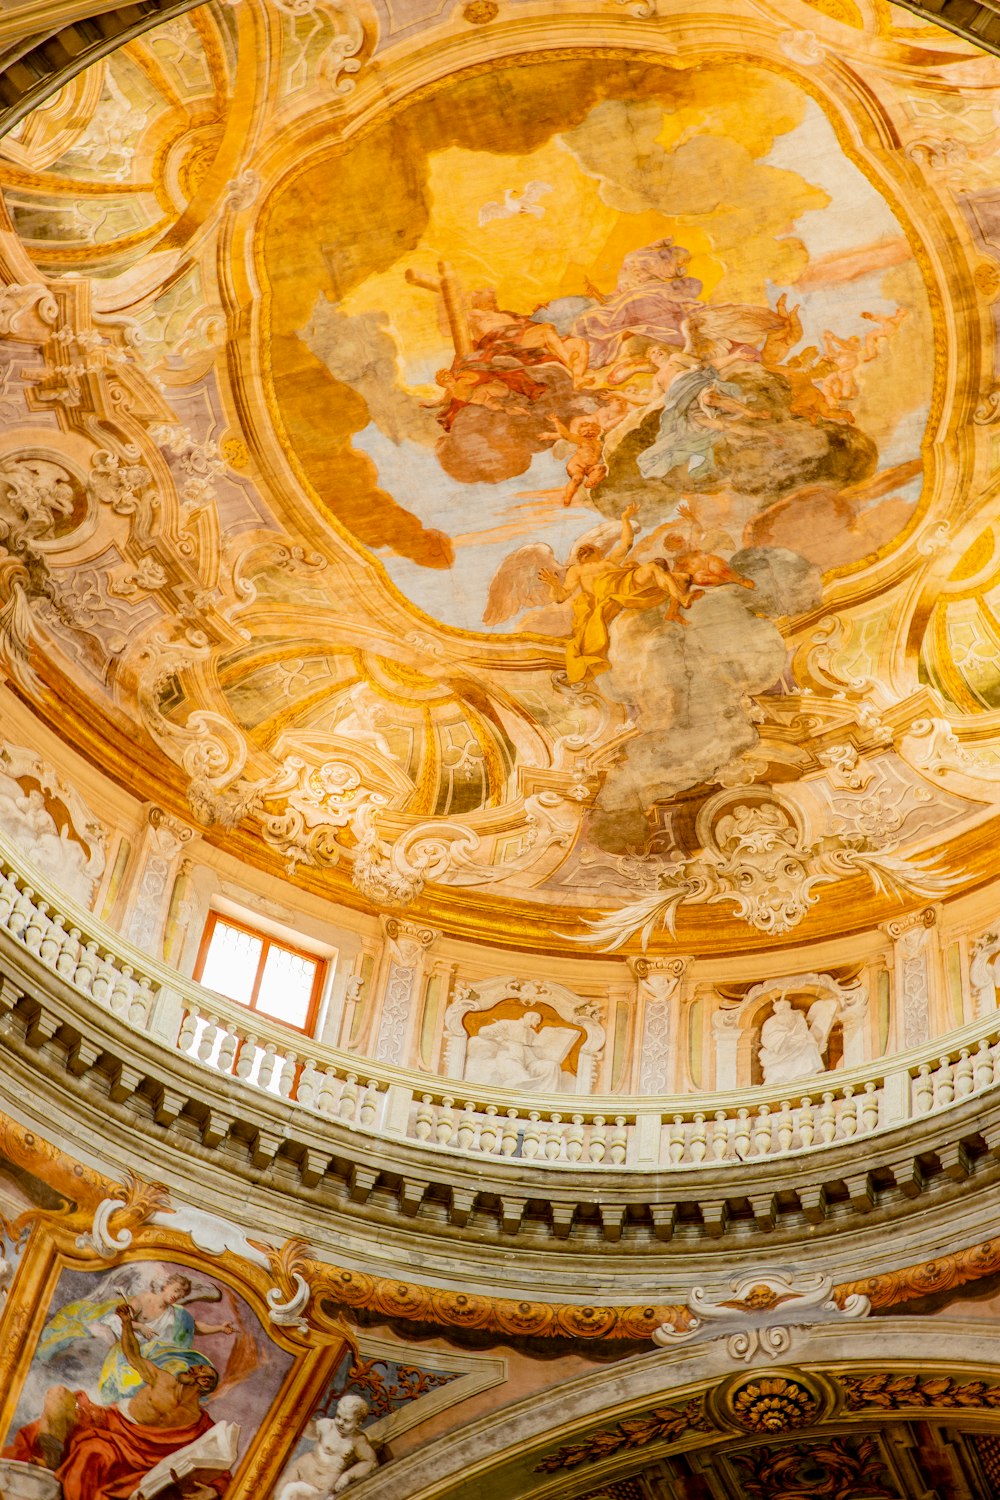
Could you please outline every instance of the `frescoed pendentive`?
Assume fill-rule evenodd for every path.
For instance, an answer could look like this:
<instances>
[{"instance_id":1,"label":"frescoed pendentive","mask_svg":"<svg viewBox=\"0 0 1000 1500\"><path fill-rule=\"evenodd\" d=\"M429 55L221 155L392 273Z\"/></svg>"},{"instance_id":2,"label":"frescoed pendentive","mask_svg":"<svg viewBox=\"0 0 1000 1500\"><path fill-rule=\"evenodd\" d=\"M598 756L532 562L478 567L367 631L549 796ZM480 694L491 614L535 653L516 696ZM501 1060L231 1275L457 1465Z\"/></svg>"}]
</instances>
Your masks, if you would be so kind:
<instances>
[{"instance_id":1,"label":"frescoed pendentive","mask_svg":"<svg viewBox=\"0 0 1000 1500\"><path fill-rule=\"evenodd\" d=\"M165 1491L173 1500L211 1500L226 1493L232 1476L265 1418L291 1366L291 1356L275 1347L243 1298L219 1280L179 1263L143 1260L99 1272L62 1271L9 1430L3 1457L52 1470L65 1500L111 1500L140 1491L149 1496Z\"/></svg>"}]
</instances>

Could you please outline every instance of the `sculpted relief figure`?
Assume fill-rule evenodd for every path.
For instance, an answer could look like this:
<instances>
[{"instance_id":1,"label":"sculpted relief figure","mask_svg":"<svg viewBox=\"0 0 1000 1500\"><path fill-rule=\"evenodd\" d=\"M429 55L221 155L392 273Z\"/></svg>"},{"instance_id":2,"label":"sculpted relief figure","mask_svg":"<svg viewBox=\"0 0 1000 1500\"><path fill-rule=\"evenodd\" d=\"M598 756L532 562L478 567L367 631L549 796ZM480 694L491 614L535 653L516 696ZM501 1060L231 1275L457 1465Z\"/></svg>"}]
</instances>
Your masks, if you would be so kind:
<instances>
[{"instance_id":1,"label":"sculpted relief figure","mask_svg":"<svg viewBox=\"0 0 1000 1500\"><path fill-rule=\"evenodd\" d=\"M763 1024L758 1055L765 1084L782 1083L814 1076L826 1070L825 1053L830 1030L837 1011L837 1001L821 1000L813 1003L806 1014L794 1008L786 997L774 1000L773 1015Z\"/></svg>"},{"instance_id":2,"label":"sculpted relief figure","mask_svg":"<svg viewBox=\"0 0 1000 1500\"><path fill-rule=\"evenodd\" d=\"M313 1448L295 1459L288 1469L278 1494L278 1500L324 1500L343 1491L350 1485L374 1472L377 1466L377 1455L362 1430L362 1425L369 1412L368 1403L358 1393L348 1393L339 1399L333 1418L319 1418L314 1424L316 1439Z\"/></svg>"},{"instance_id":3,"label":"sculpted relief figure","mask_svg":"<svg viewBox=\"0 0 1000 1500\"><path fill-rule=\"evenodd\" d=\"M539 1012L530 1010L518 1018L498 1020L485 1025L469 1041L464 1077L469 1081L531 1092L561 1092L563 1079L562 1064L580 1034L572 1028L550 1027L540 1030L542 1017Z\"/></svg>"}]
</instances>

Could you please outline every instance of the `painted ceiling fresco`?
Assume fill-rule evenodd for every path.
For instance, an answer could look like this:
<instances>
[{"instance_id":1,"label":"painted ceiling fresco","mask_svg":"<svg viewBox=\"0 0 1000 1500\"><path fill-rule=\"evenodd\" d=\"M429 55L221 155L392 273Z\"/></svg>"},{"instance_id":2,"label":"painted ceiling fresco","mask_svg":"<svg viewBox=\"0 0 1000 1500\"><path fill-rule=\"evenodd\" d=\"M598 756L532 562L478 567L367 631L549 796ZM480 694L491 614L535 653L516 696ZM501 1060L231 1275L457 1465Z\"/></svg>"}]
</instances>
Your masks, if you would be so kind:
<instances>
[{"instance_id":1,"label":"painted ceiling fresco","mask_svg":"<svg viewBox=\"0 0 1000 1500\"><path fill-rule=\"evenodd\" d=\"M462 928L541 944L730 943L822 930L944 894L984 875L1000 775L994 357L1000 250L1000 63L891 7L738 6L714 12L598 3L565 16L472 7L412 33L327 0L300 5L246 1L192 11L91 69L20 126L0 151L5 214L0 329L4 336L0 613L7 670L43 714L131 787L186 806L214 838L353 902L433 911Z\"/></svg>"}]
</instances>

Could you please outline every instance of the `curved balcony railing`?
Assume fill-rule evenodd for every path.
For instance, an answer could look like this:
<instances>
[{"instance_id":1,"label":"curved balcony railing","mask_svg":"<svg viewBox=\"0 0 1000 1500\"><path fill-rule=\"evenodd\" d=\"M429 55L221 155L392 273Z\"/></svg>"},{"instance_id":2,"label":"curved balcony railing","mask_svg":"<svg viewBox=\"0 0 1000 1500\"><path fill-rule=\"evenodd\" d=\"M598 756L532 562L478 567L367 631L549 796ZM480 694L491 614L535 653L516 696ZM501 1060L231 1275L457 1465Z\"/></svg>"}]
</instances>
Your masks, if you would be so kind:
<instances>
[{"instance_id":1,"label":"curved balcony railing","mask_svg":"<svg viewBox=\"0 0 1000 1500\"><path fill-rule=\"evenodd\" d=\"M0 835L0 925L46 967L99 1006L200 1064L210 1074L222 1075L252 1090L365 1134L403 1140L468 1158L518 1159L555 1169L580 1167L675 1171L811 1153L880 1133L987 1092L1000 1080L1000 1011L919 1049L804 1081L799 1088L759 1086L750 1091L678 1096L529 1097L386 1066L318 1044L222 998L144 954L27 868L26 863Z\"/></svg>"}]
</instances>

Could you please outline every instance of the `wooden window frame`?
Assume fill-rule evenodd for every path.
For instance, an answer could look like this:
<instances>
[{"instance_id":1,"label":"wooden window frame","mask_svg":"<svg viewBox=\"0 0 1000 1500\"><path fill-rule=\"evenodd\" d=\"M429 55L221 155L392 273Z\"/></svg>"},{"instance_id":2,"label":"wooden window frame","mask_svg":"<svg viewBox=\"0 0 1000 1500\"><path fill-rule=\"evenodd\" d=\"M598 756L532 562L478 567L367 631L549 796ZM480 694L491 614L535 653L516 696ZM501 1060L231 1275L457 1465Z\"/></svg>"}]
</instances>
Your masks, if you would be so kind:
<instances>
[{"instance_id":1,"label":"wooden window frame","mask_svg":"<svg viewBox=\"0 0 1000 1500\"><path fill-rule=\"evenodd\" d=\"M262 945L250 1001L232 1000L233 1004L267 1021L308 1037L314 1037L328 961L316 953L303 949L219 911L210 909L199 947L193 977L196 982L200 982L216 927L220 924L235 929L261 941ZM280 949L315 965L314 979L309 999L305 1023L300 1026L259 1009L257 1003L269 951L272 947Z\"/></svg>"}]
</instances>

